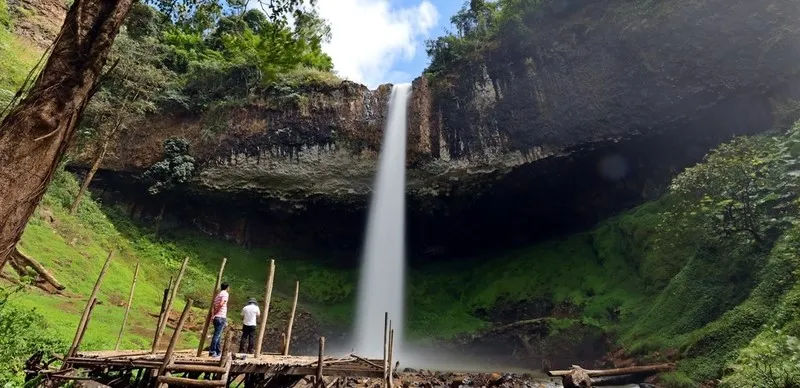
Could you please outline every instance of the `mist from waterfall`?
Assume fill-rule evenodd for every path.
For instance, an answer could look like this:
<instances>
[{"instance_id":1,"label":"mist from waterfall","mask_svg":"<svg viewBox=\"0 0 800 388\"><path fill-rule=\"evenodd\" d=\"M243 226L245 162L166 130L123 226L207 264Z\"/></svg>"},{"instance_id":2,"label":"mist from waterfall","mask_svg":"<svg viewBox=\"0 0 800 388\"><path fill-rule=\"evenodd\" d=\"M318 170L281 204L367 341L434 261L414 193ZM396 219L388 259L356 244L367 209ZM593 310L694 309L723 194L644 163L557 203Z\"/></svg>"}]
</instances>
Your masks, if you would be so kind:
<instances>
[{"instance_id":1,"label":"mist from waterfall","mask_svg":"<svg viewBox=\"0 0 800 388\"><path fill-rule=\"evenodd\" d=\"M371 200L359 282L356 318L356 337L355 350L359 355L379 358L383 356L384 314L387 311L393 323L395 349L401 348L405 321L405 174L407 117L407 108L411 90L411 84L399 84L392 88L378 171Z\"/></svg>"}]
</instances>

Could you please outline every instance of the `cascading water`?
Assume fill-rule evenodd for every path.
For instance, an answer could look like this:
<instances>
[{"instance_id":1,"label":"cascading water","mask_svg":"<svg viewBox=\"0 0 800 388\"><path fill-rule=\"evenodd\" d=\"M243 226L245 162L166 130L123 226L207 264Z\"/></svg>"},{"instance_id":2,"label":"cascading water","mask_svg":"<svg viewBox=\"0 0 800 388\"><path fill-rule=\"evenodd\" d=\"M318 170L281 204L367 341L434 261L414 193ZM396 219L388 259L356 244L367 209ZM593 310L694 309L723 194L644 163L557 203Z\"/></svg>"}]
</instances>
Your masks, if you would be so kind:
<instances>
[{"instance_id":1,"label":"cascading water","mask_svg":"<svg viewBox=\"0 0 800 388\"><path fill-rule=\"evenodd\" d=\"M405 175L407 106L411 88L411 84L400 84L392 88L378 172L370 206L366 237L361 268L356 323L356 352L364 356L381 357L383 353L384 315L387 311L393 323L395 349L399 349L402 343L405 307L404 283L405 261Z\"/></svg>"}]
</instances>

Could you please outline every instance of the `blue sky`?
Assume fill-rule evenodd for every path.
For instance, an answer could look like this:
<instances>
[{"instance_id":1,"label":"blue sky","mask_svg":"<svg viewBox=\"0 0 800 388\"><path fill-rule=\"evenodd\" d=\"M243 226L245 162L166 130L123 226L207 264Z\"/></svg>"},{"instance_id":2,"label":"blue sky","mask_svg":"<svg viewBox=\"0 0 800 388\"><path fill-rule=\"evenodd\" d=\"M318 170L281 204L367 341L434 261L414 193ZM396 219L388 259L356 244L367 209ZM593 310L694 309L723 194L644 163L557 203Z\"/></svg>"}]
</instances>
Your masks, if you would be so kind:
<instances>
[{"instance_id":1,"label":"blue sky","mask_svg":"<svg viewBox=\"0 0 800 388\"><path fill-rule=\"evenodd\" d=\"M332 31L332 41L324 46L324 50L333 58L335 69L340 77L365 84L372 89L383 83L394 83L409 82L421 74L428 62L424 46L425 40L442 35L449 26L449 19L463 4L464 0L317 0L319 14L330 23Z\"/></svg>"}]
</instances>

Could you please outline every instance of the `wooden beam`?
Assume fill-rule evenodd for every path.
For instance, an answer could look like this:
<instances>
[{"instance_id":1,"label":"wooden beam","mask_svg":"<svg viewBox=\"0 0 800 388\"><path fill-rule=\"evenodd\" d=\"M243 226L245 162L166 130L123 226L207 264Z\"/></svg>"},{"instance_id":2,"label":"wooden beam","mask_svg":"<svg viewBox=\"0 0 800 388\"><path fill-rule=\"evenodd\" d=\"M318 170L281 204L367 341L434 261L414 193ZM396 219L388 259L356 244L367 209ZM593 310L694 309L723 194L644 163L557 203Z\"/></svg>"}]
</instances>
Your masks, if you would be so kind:
<instances>
[{"instance_id":1,"label":"wooden beam","mask_svg":"<svg viewBox=\"0 0 800 388\"><path fill-rule=\"evenodd\" d=\"M215 365L192 365L173 363L168 365L166 369L171 372L187 372L210 373L219 373L217 374L225 373L227 369L223 367Z\"/></svg>"},{"instance_id":2,"label":"wooden beam","mask_svg":"<svg viewBox=\"0 0 800 388\"><path fill-rule=\"evenodd\" d=\"M232 353L235 345L233 342L233 330L229 328L225 331L224 343L223 344L222 352L219 365L221 366L225 366L226 361Z\"/></svg>"},{"instance_id":3,"label":"wooden beam","mask_svg":"<svg viewBox=\"0 0 800 388\"><path fill-rule=\"evenodd\" d=\"M208 333L208 329L212 318L214 306L214 302L217 294L220 290L223 275L225 266L228 258L223 257L218 274L215 285L214 290L213 288L207 315L205 321L203 325L202 332L200 336L199 343L196 355L198 357L202 356L205 341Z\"/></svg>"},{"instance_id":4,"label":"wooden beam","mask_svg":"<svg viewBox=\"0 0 800 388\"><path fill-rule=\"evenodd\" d=\"M232 354L229 349L229 352L224 357L224 361L222 365L226 370L221 376L221 381L225 381L226 387L230 378L230 370L232 366L233 362L232 358ZM227 339L232 341L232 333L230 331ZM228 347L232 349L233 344Z\"/></svg>"},{"instance_id":5,"label":"wooden beam","mask_svg":"<svg viewBox=\"0 0 800 388\"><path fill-rule=\"evenodd\" d=\"M167 325L171 308L179 289L180 284L189 260L189 257L185 257L178 274L169 297L166 304L162 319L157 329L154 341L152 346L151 353L155 353L159 342Z\"/></svg>"},{"instance_id":6,"label":"wooden beam","mask_svg":"<svg viewBox=\"0 0 800 388\"><path fill-rule=\"evenodd\" d=\"M296 310L298 300L299 290L299 281L296 281L296 285L293 303L290 317L286 334L286 339L285 346L283 350L283 355L288 355L290 347L292 331Z\"/></svg>"},{"instance_id":7,"label":"wooden beam","mask_svg":"<svg viewBox=\"0 0 800 388\"><path fill-rule=\"evenodd\" d=\"M174 352L175 346L179 338L185 322L190 312L191 308L193 304L193 300L189 299L186 304L171 338L161 366L158 372L158 376L162 376L166 372L168 367L172 361L172 359Z\"/></svg>"},{"instance_id":8,"label":"wooden beam","mask_svg":"<svg viewBox=\"0 0 800 388\"><path fill-rule=\"evenodd\" d=\"M162 376L157 377L157 383L162 384L180 386L203 387L221 387L227 385L227 379L223 380L198 380L186 378L174 377Z\"/></svg>"},{"instance_id":9,"label":"wooden beam","mask_svg":"<svg viewBox=\"0 0 800 388\"><path fill-rule=\"evenodd\" d=\"M140 263L137 263L135 269L131 286L129 294L129 297L118 336L114 349L116 352L119 348L121 341L132 304L136 282L137 280L140 267Z\"/></svg>"},{"instance_id":10,"label":"wooden beam","mask_svg":"<svg viewBox=\"0 0 800 388\"><path fill-rule=\"evenodd\" d=\"M262 313L262 318L259 324L258 335L256 341L254 352L254 357L258 358L261 355L263 340L265 333L271 301L271 297L273 286L275 271L275 261L274 259L270 261L270 267L267 282L265 288L265 294Z\"/></svg>"},{"instance_id":11,"label":"wooden beam","mask_svg":"<svg viewBox=\"0 0 800 388\"><path fill-rule=\"evenodd\" d=\"M590 377L594 377L643 373L654 373L674 370L674 364L656 364L658 365L638 366L600 370L584 370ZM569 370L558 370L548 371L548 375L552 377L557 377L566 376L572 374L575 369Z\"/></svg>"},{"instance_id":12,"label":"wooden beam","mask_svg":"<svg viewBox=\"0 0 800 388\"><path fill-rule=\"evenodd\" d=\"M114 251L111 250L97 278L84 310L71 345L66 355L67 358L73 355L77 348L80 336L86 324L86 320L88 319L89 312L96 297L99 289L102 283L102 281L109 267Z\"/></svg>"}]
</instances>

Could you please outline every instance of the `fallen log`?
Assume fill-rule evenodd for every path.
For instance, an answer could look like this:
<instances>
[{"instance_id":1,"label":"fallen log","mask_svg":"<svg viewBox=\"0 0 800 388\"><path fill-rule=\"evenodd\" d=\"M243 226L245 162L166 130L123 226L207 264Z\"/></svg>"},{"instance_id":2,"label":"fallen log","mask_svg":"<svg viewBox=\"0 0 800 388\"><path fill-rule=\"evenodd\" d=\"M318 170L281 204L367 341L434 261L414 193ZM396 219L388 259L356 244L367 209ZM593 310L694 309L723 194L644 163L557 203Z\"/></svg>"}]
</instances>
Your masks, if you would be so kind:
<instances>
[{"instance_id":1,"label":"fallen log","mask_svg":"<svg viewBox=\"0 0 800 388\"><path fill-rule=\"evenodd\" d=\"M636 366L623 368L619 368L599 370L585 370L574 365L573 368L579 368L587 373L591 377L609 376L629 374L650 373L655 373L669 371L674 369L674 364L656 364L658 365ZM574 369L568 370L556 370L548 371L547 374L552 377L561 377L569 375L573 373Z\"/></svg>"},{"instance_id":2,"label":"fallen log","mask_svg":"<svg viewBox=\"0 0 800 388\"><path fill-rule=\"evenodd\" d=\"M62 284L39 263L34 259L20 252L16 246L9 257L9 263L12 267L19 275L24 277L29 275L27 268L31 268L35 274L39 276L43 281L48 283L54 287L55 289L60 291L65 289L66 287Z\"/></svg>"},{"instance_id":3,"label":"fallen log","mask_svg":"<svg viewBox=\"0 0 800 388\"><path fill-rule=\"evenodd\" d=\"M658 372L646 372L648 373L630 374L608 376L592 377L591 380L592 386L618 386L637 385L644 382L649 377Z\"/></svg>"}]
</instances>

